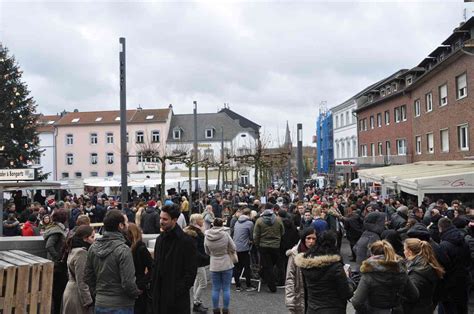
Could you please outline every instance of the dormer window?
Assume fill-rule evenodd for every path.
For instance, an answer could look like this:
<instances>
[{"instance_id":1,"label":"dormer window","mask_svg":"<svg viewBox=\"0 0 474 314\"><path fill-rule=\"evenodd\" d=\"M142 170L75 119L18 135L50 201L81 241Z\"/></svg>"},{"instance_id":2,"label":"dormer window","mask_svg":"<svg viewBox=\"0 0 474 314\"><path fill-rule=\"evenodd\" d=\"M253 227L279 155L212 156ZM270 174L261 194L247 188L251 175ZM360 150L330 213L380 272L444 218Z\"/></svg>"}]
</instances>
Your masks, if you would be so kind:
<instances>
[{"instance_id":1,"label":"dormer window","mask_svg":"<svg viewBox=\"0 0 474 314\"><path fill-rule=\"evenodd\" d=\"M98 117L94 120L97 122L103 121L102 120L103 118L102 117Z\"/></svg>"},{"instance_id":2,"label":"dormer window","mask_svg":"<svg viewBox=\"0 0 474 314\"><path fill-rule=\"evenodd\" d=\"M371 94L369 95L368 96L368 101L371 102L373 101L373 95Z\"/></svg>"},{"instance_id":3,"label":"dormer window","mask_svg":"<svg viewBox=\"0 0 474 314\"><path fill-rule=\"evenodd\" d=\"M407 86L412 84L413 80L413 77L412 76L408 76L406 79L406 84Z\"/></svg>"},{"instance_id":4,"label":"dormer window","mask_svg":"<svg viewBox=\"0 0 474 314\"><path fill-rule=\"evenodd\" d=\"M388 86L386 88L387 95L391 93L391 88L392 87Z\"/></svg>"},{"instance_id":5,"label":"dormer window","mask_svg":"<svg viewBox=\"0 0 474 314\"><path fill-rule=\"evenodd\" d=\"M79 122L80 118L75 118L71 120L72 123L76 123Z\"/></svg>"},{"instance_id":6,"label":"dormer window","mask_svg":"<svg viewBox=\"0 0 474 314\"><path fill-rule=\"evenodd\" d=\"M393 92L397 91L397 86L398 88L397 83L392 83L392 86Z\"/></svg>"},{"instance_id":7,"label":"dormer window","mask_svg":"<svg viewBox=\"0 0 474 314\"><path fill-rule=\"evenodd\" d=\"M154 117L154 115L147 115L146 118L146 120L152 120Z\"/></svg>"},{"instance_id":8,"label":"dormer window","mask_svg":"<svg viewBox=\"0 0 474 314\"><path fill-rule=\"evenodd\" d=\"M205 131L205 138L208 139L214 138L214 128L206 128Z\"/></svg>"},{"instance_id":9,"label":"dormer window","mask_svg":"<svg viewBox=\"0 0 474 314\"><path fill-rule=\"evenodd\" d=\"M174 129L173 130L173 138L174 140L178 140L181 139L182 133L182 129L180 128L176 128Z\"/></svg>"},{"instance_id":10,"label":"dormer window","mask_svg":"<svg viewBox=\"0 0 474 314\"><path fill-rule=\"evenodd\" d=\"M119 116L115 118L115 121L120 121L120 117Z\"/></svg>"},{"instance_id":11,"label":"dormer window","mask_svg":"<svg viewBox=\"0 0 474 314\"><path fill-rule=\"evenodd\" d=\"M385 89L381 89L380 94L383 98L385 95Z\"/></svg>"}]
</instances>

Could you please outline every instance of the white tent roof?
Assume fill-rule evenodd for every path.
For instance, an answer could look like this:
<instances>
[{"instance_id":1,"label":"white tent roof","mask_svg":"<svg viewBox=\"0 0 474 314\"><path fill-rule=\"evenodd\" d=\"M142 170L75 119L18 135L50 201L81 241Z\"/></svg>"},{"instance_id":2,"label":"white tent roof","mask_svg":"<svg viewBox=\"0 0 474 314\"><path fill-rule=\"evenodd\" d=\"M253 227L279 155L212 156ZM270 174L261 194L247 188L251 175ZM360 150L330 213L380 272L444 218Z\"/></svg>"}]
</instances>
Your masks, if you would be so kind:
<instances>
[{"instance_id":1,"label":"white tent roof","mask_svg":"<svg viewBox=\"0 0 474 314\"><path fill-rule=\"evenodd\" d=\"M366 169L358 171L359 177L371 181L377 182L389 186L396 187L400 190L415 195L430 193L474 193L474 161L426 161L403 165Z\"/></svg>"}]
</instances>

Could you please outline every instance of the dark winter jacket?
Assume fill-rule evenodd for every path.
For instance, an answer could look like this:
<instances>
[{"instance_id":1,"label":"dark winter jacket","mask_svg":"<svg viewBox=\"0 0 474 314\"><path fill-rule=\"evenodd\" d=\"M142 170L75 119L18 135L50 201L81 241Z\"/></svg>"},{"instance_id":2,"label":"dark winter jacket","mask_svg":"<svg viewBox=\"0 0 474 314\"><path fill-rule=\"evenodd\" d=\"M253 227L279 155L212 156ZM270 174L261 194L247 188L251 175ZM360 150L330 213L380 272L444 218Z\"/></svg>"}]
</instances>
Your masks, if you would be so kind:
<instances>
[{"instance_id":1,"label":"dark winter jacket","mask_svg":"<svg viewBox=\"0 0 474 314\"><path fill-rule=\"evenodd\" d=\"M254 228L254 234L253 236L255 245L258 247L276 248L280 247L281 238L284 233L284 227L280 217L276 217L276 216L271 209L269 209L264 211L262 215L257 221Z\"/></svg>"},{"instance_id":2,"label":"dark winter jacket","mask_svg":"<svg viewBox=\"0 0 474 314\"><path fill-rule=\"evenodd\" d=\"M281 240L280 249L282 253L286 254L287 251L291 249L297 244L300 239L298 230L294 224L292 219L289 217L285 218L282 219L282 220L284 227L284 233L282 236Z\"/></svg>"},{"instance_id":3,"label":"dark winter jacket","mask_svg":"<svg viewBox=\"0 0 474 314\"><path fill-rule=\"evenodd\" d=\"M196 242L197 250L197 259L198 257L197 267L203 267L209 265L210 261L210 257L205 253L204 244L204 237L205 237L202 231L197 227L192 225L188 225L183 231L188 235L193 238Z\"/></svg>"},{"instance_id":4,"label":"dark winter jacket","mask_svg":"<svg viewBox=\"0 0 474 314\"><path fill-rule=\"evenodd\" d=\"M345 226L346 234L347 238L350 242L355 244L360 238L364 230L363 229L363 220L361 216L357 213L353 213L353 214L349 216L344 218L344 228Z\"/></svg>"},{"instance_id":5,"label":"dark winter jacket","mask_svg":"<svg viewBox=\"0 0 474 314\"><path fill-rule=\"evenodd\" d=\"M399 211L396 212L396 213L391 216L391 225L392 229L397 230L402 228L406 225L408 218L405 214Z\"/></svg>"},{"instance_id":6,"label":"dark winter jacket","mask_svg":"<svg viewBox=\"0 0 474 314\"><path fill-rule=\"evenodd\" d=\"M45 246L47 253L48 259L52 260L55 264L55 267L59 266L63 256L62 257L63 249L65 244L66 236L66 230L65 226L61 223L54 223L48 227L43 235L45 242Z\"/></svg>"},{"instance_id":7,"label":"dark winter jacket","mask_svg":"<svg viewBox=\"0 0 474 314\"><path fill-rule=\"evenodd\" d=\"M147 247L144 242L140 241L137 245L132 253L133 260L135 268L135 273L136 281L137 285L140 290L144 290L147 284L151 282L151 276L153 264L153 260L151 255Z\"/></svg>"},{"instance_id":8,"label":"dark winter jacket","mask_svg":"<svg viewBox=\"0 0 474 314\"><path fill-rule=\"evenodd\" d=\"M157 238L155 246L154 255L153 290L153 314L183 313L190 313L189 292L194 283L197 271L198 261L196 243L190 236L186 235L177 224L172 230L163 233Z\"/></svg>"},{"instance_id":9,"label":"dark winter jacket","mask_svg":"<svg viewBox=\"0 0 474 314\"><path fill-rule=\"evenodd\" d=\"M432 247L436 257L439 263L444 266L448 263L447 257L441 248L441 246L431 238L430 232L426 226L422 223L417 223L411 227L407 232L408 238L416 238L425 241L429 242Z\"/></svg>"},{"instance_id":10,"label":"dark winter jacket","mask_svg":"<svg viewBox=\"0 0 474 314\"><path fill-rule=\"evenodd\" d=\"M352 297L353 293L352 287L349 283L343 268L343 264L339 255L326 255L310 257L306 257L301 253L295 256L295 265L301 269L303 275L307 300L307 309L306 313L338 313L345 314L346 310L347 301Z\"/></svg>"},{"instance_id":11,"label":"dark winter jacket","mask_svg":"<svg viewBox=\"0 0 474 314\"><path fill-rule=\"evenodd\" d=\"M413 302L417 300L419 295L418 290L409 278L406 272L406 268L402 260L397 262L391 261L385 261L384 255L377 255L371 257L363 262L360 268L361 275L361 279L355 292L352 303L357 312L361 314L374 314L382 312L384 310L392 310L392 313L403 313L401 306L402 298L408 302Z\"/></svg>"},{"instance_id":12,"label":"dark winter jacket","mask_svg":"<svg viewBox=\"0 0 474 314\"><path fill-rule=\"evenodd\" d=\"M442 300L449 299L450 295L454 293L459 293L457 288L466 286L470 283L469 272L471 264L470 251L461 233L454 226L450 226L441 233L441 241L440 245L442 250L447 257L448 261L446 265L444 265L446 273L443 282L443 287Z\"/></svg>"},{"instance_id":13,"label":"dark winter jacket","mask_svg":"<svg viewBox=\"0 0 474 314\"><path fill-rule=\"evenodd\" d=\"M364 231L362 235L355 245L354 250L356 254L356 261L359 266L363 261L369 257L368 249L369 245L379 240L382 233L385 229L385 220L386 214L379 212L371 212L365 217L364 222Z\"/></svg>"},{"instance_id":14,"label":"dark winter jacket","mask_svg":"<svg viewBox=\"0 0 474 314\"><path fill-rule=\"evenodd\" d=\"M104 231L102 238L97 239L89 249L88 254L85 272L85 279L95 297L95 305L99 307L111 308L124 307L133 307L136 299L140 293L136 284L135 269L131 250L126 244L123 234L119 232L112 232Z\"/></svg>"},{"instance_id":15,"label":"dark winter jacket","mask_svg":"<svg viewBox=\"0 0 474 314\"><path fill-rule=\"evenodd\" d=\"M21 230L19 221L15 219L16 220L5 220L3 223L3 236L20 236L21 234Z\"/></svg>"},{"instance_id":16,"label":"dark winter jacket","mask_svg":"<svg viewBox=\"0 0 474 314\"><path fill-rule=\"evenodd\" d=\"M438 277L434 269L429 264L425 264L421 256L416 256L415 258L407 263L409 278L418 290L419 294L419 298L414 302L403 302L404 314L432 314L434 309L433 298L438 281Z\"/></svg>"},{"instance_id":17,"label":"dark winter jacket","mask_svg":"<svg viewBox=\"0 0 474 314\"><path fill-rule=\"evenodd\" d=\"M144 234L159 234L160 232L160 216L154 207L147 207L145 211L142 215L140 222L140 226L143 231Z\"/></svg>"}]
</instances>

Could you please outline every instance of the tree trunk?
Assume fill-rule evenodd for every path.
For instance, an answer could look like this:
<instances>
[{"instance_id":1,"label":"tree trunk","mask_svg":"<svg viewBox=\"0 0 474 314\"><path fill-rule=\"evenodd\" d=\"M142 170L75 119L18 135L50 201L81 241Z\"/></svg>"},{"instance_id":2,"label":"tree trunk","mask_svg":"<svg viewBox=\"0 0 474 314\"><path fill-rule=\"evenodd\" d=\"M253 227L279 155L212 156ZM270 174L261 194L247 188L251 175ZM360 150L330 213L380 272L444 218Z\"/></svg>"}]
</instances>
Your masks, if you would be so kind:
<instances>
[{"instance_id":1,"label":"tree trunk","mask_svg":"<svg viewBox=\"0 0 474 314\"><path fill-rule=\"evenodd\" d=\"M205 193L207 197L209 191L208 182L208 167L206 164L205 169Z\"/></svg>"},{"instance_id":2,"label":"tree trunk","mask_svg":"<svg viewBox=\"0 0 474 314\"><path fill-rule=\"evenodd\" d=\"M255 163L255 171L254 175L255 181L255 195L257 199L259 196L259 179L258 181L259 173L258 160L256 160Z\"/></svg>"},{"instance_id":3,"label":"tree trunk","mask_svg":"<svg viewBox=\"0 0 474 314\"><path fill-rule=\"evenodd\" d=\"M221 168L222 167L218 166L218 175L216 189L217 191L220 187L220 180L221 172Z\"/></svg>"}]
</instances>

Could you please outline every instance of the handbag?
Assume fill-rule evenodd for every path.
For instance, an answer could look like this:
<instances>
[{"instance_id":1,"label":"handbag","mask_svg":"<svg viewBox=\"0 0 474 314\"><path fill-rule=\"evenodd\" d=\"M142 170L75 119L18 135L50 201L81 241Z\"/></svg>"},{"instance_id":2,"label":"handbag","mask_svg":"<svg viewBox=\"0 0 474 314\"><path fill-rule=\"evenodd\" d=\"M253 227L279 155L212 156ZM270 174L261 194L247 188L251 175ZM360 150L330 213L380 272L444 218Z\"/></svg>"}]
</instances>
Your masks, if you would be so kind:
<instances>
[{"instance_id":1,"label":"handbag","mask_svg":"<svg viewBox=\"0 0 474 314\"><path fill-rule=\"evenodd\" d=\"M234 264L238 263L239 259L238 261L238 256L236 251L231 251L233 252L229 252L229 255L231 259Z\"/></svg>"}]
</instances>

